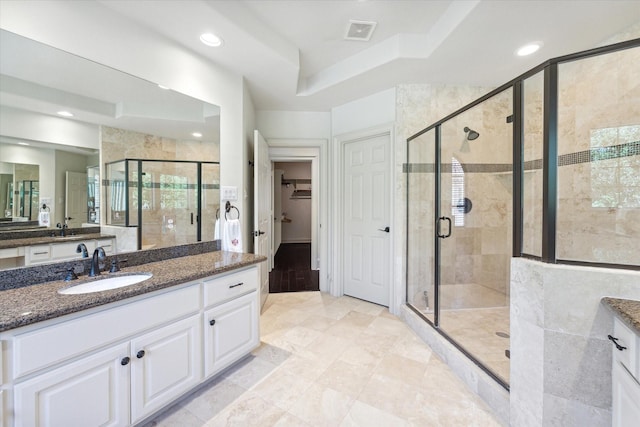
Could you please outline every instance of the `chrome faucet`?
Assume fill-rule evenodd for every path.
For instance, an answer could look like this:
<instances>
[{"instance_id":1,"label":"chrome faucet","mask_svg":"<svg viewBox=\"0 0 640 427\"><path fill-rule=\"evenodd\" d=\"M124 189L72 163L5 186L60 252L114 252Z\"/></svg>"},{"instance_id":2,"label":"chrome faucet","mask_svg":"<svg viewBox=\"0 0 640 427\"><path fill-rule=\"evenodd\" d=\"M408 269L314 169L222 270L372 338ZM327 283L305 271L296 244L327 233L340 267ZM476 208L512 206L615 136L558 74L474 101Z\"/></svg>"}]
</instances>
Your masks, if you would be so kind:
<instances>
[{"instance_id":1,"label":"chrome faucet","mask_svg":"<svg viewBox=\"0 0 640 427\"><path fill-rule=\"evenodd\" d=\"M99 261L105 258L106 256L104 249L101 247L97 247L94 251L91 263L90 274L89 272L89 277L94 277L100 275L100 268Z\"/></svg>"},{"instance_id":2,"label":"chrome faucet","mask_svg":"<svg viewBox=\"0 0 640 427\"><path fill-rule=\"evenodd\" d=\"M82 253L82 258L88 258L88 251L86 245L83 243L79 243L76 249L76 253Z\"/></svg>"}]
</instances>

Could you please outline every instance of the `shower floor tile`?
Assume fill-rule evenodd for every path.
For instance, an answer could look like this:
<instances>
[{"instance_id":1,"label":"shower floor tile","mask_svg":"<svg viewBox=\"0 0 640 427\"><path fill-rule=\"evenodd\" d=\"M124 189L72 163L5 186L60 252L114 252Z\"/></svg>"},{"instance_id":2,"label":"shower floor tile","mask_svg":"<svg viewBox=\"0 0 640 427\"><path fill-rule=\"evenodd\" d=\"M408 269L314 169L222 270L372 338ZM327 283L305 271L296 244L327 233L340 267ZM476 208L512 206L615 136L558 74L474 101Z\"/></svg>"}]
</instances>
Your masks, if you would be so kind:
<instances>
[{"instance_id":1,"label":"shower floor tile","mask_svg":"<svg viewBox=\"0 0 640 427\"><path fill-rule=\"evenodd\" d=\"M442 360L402 322L382 307L349 297L336 298L319 292L270 293L261 318L261 346L245 359L146 423L144 427L161 426L201 427L206 426L330 426L334 427L371 426L440 426L469 425L498 426L502 425L484 402L469 390Z\"/></svg>"}]
</instances>

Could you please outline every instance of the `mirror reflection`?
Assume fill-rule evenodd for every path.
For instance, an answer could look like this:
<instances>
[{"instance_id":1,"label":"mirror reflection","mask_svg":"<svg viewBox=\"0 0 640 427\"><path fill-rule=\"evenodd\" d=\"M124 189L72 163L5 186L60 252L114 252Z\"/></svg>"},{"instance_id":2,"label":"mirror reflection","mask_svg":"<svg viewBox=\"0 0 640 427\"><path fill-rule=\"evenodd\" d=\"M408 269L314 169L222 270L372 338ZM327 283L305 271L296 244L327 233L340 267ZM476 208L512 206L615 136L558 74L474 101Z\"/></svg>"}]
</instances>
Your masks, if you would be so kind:
<instances>
[{"instance_id":1,"label":"mirror reflection","mask_svg":"<svg viewBox=\"0 0 640 427\"><path fill-rule=\"evenodd\" d=\"M39 209L38 205L39 201L39 169L37 165L0 162L0 206L2 207L0 221L5 222L9 221L26 222L37 220Z\"/></svg>"},{"instance_id":2,"label":"mirror reflection","mask_svg":"<svg viewBox=\"0 0 640 427\"><path fill-rule=\"evenodd\" d=\"M186 241L213 240L212 230L219 201L219 108L149 82L0 29L0 222L38 221L40 212L45 205L50 215L49 227L55 228L58 223L66 223L70 228L100 225L103 233L137 236L117 242L118 251L175 245ZM205 162L215 165L215 170L202 173L199 183L193 173L157 172L145 179L148 210L138 223L122 224L112 221L105 214L107 188L111 186L107 178L105 165L129 159L168 162ZM189 196L180 202L180 213L176 212L176 202L169 206L163 199L179 193L176 188L190 188ZM163 224L165 230L171 229L172 239L163 238L153 242L154 223ZM25 165L36 173L16 173L15 165ZM135 228L124 233L115 227ZM196 194L202 194L207 199L195 200ZM202 203L201 215L197 214L198 202ZM169 229L166 218L174 219ZM134 185L131 181L124 181L127 187Z\"/></svg>"}]
</instances>

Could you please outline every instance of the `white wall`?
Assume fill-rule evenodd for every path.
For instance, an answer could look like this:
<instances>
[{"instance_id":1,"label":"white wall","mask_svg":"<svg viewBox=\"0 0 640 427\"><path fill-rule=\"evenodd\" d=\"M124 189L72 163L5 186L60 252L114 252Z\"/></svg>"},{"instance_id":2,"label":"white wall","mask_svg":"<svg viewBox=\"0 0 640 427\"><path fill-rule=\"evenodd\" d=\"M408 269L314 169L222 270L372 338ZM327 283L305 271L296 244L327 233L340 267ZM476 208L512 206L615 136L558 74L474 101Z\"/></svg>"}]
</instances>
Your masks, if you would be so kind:
<instances>
[{"instance_id":1,"label":"white wall","mask_svg":"<svg viewBox=\"0 0 640 427\"><path fill-rule=\"evenodd\" d=\"M367 129L394 122L396 117L396 89L393 88L365 97L337 107L333 108L331 112L332 132L333 137L343 134Z\"/></svg>"},{"instance_id":2,"label":"white wall","mask_svg":"<svg viewBox=\"0 0 640 427\"><path fill-rule=\"evenodd\" d=\"M330 139L331 133L331 114L328 112L310 112L288 111L269 111L263 110L256 113L256 121L257 127L266 139Z\"/></svg>"}]
</instances>

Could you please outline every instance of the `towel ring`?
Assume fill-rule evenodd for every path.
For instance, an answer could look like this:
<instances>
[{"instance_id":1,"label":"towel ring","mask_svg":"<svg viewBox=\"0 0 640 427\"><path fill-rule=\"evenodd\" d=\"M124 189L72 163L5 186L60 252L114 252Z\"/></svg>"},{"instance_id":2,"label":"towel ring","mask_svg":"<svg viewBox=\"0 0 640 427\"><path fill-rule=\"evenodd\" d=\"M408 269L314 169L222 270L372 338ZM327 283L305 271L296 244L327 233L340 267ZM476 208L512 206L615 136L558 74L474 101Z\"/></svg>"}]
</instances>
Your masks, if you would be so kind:
<instances>
[{"instance_id":1,"label":"towel ring","mask_svg":"<svg viewBox=\"0 0 640 427\"><path fill-rule=\"evenodd\" d=\"M240 215L238 208L232 205L231 205L229 201L227 201L225 205L225 219L227 220L229 219L227 215L231 210L231 209L235 209L237 213L237 218L235 219L239 219Z\"/></svg>"},{"instance_id":2,"label":"towel ring","mask_svg":"<svg viewBox=\"0 0 640 427\"><path fill-rule=\"evenodd\" d=\"M220 210L221 209L217 208L215 217L217 218L215 219L219 219L219 216Z\"/></svg>"}]
</instances>

